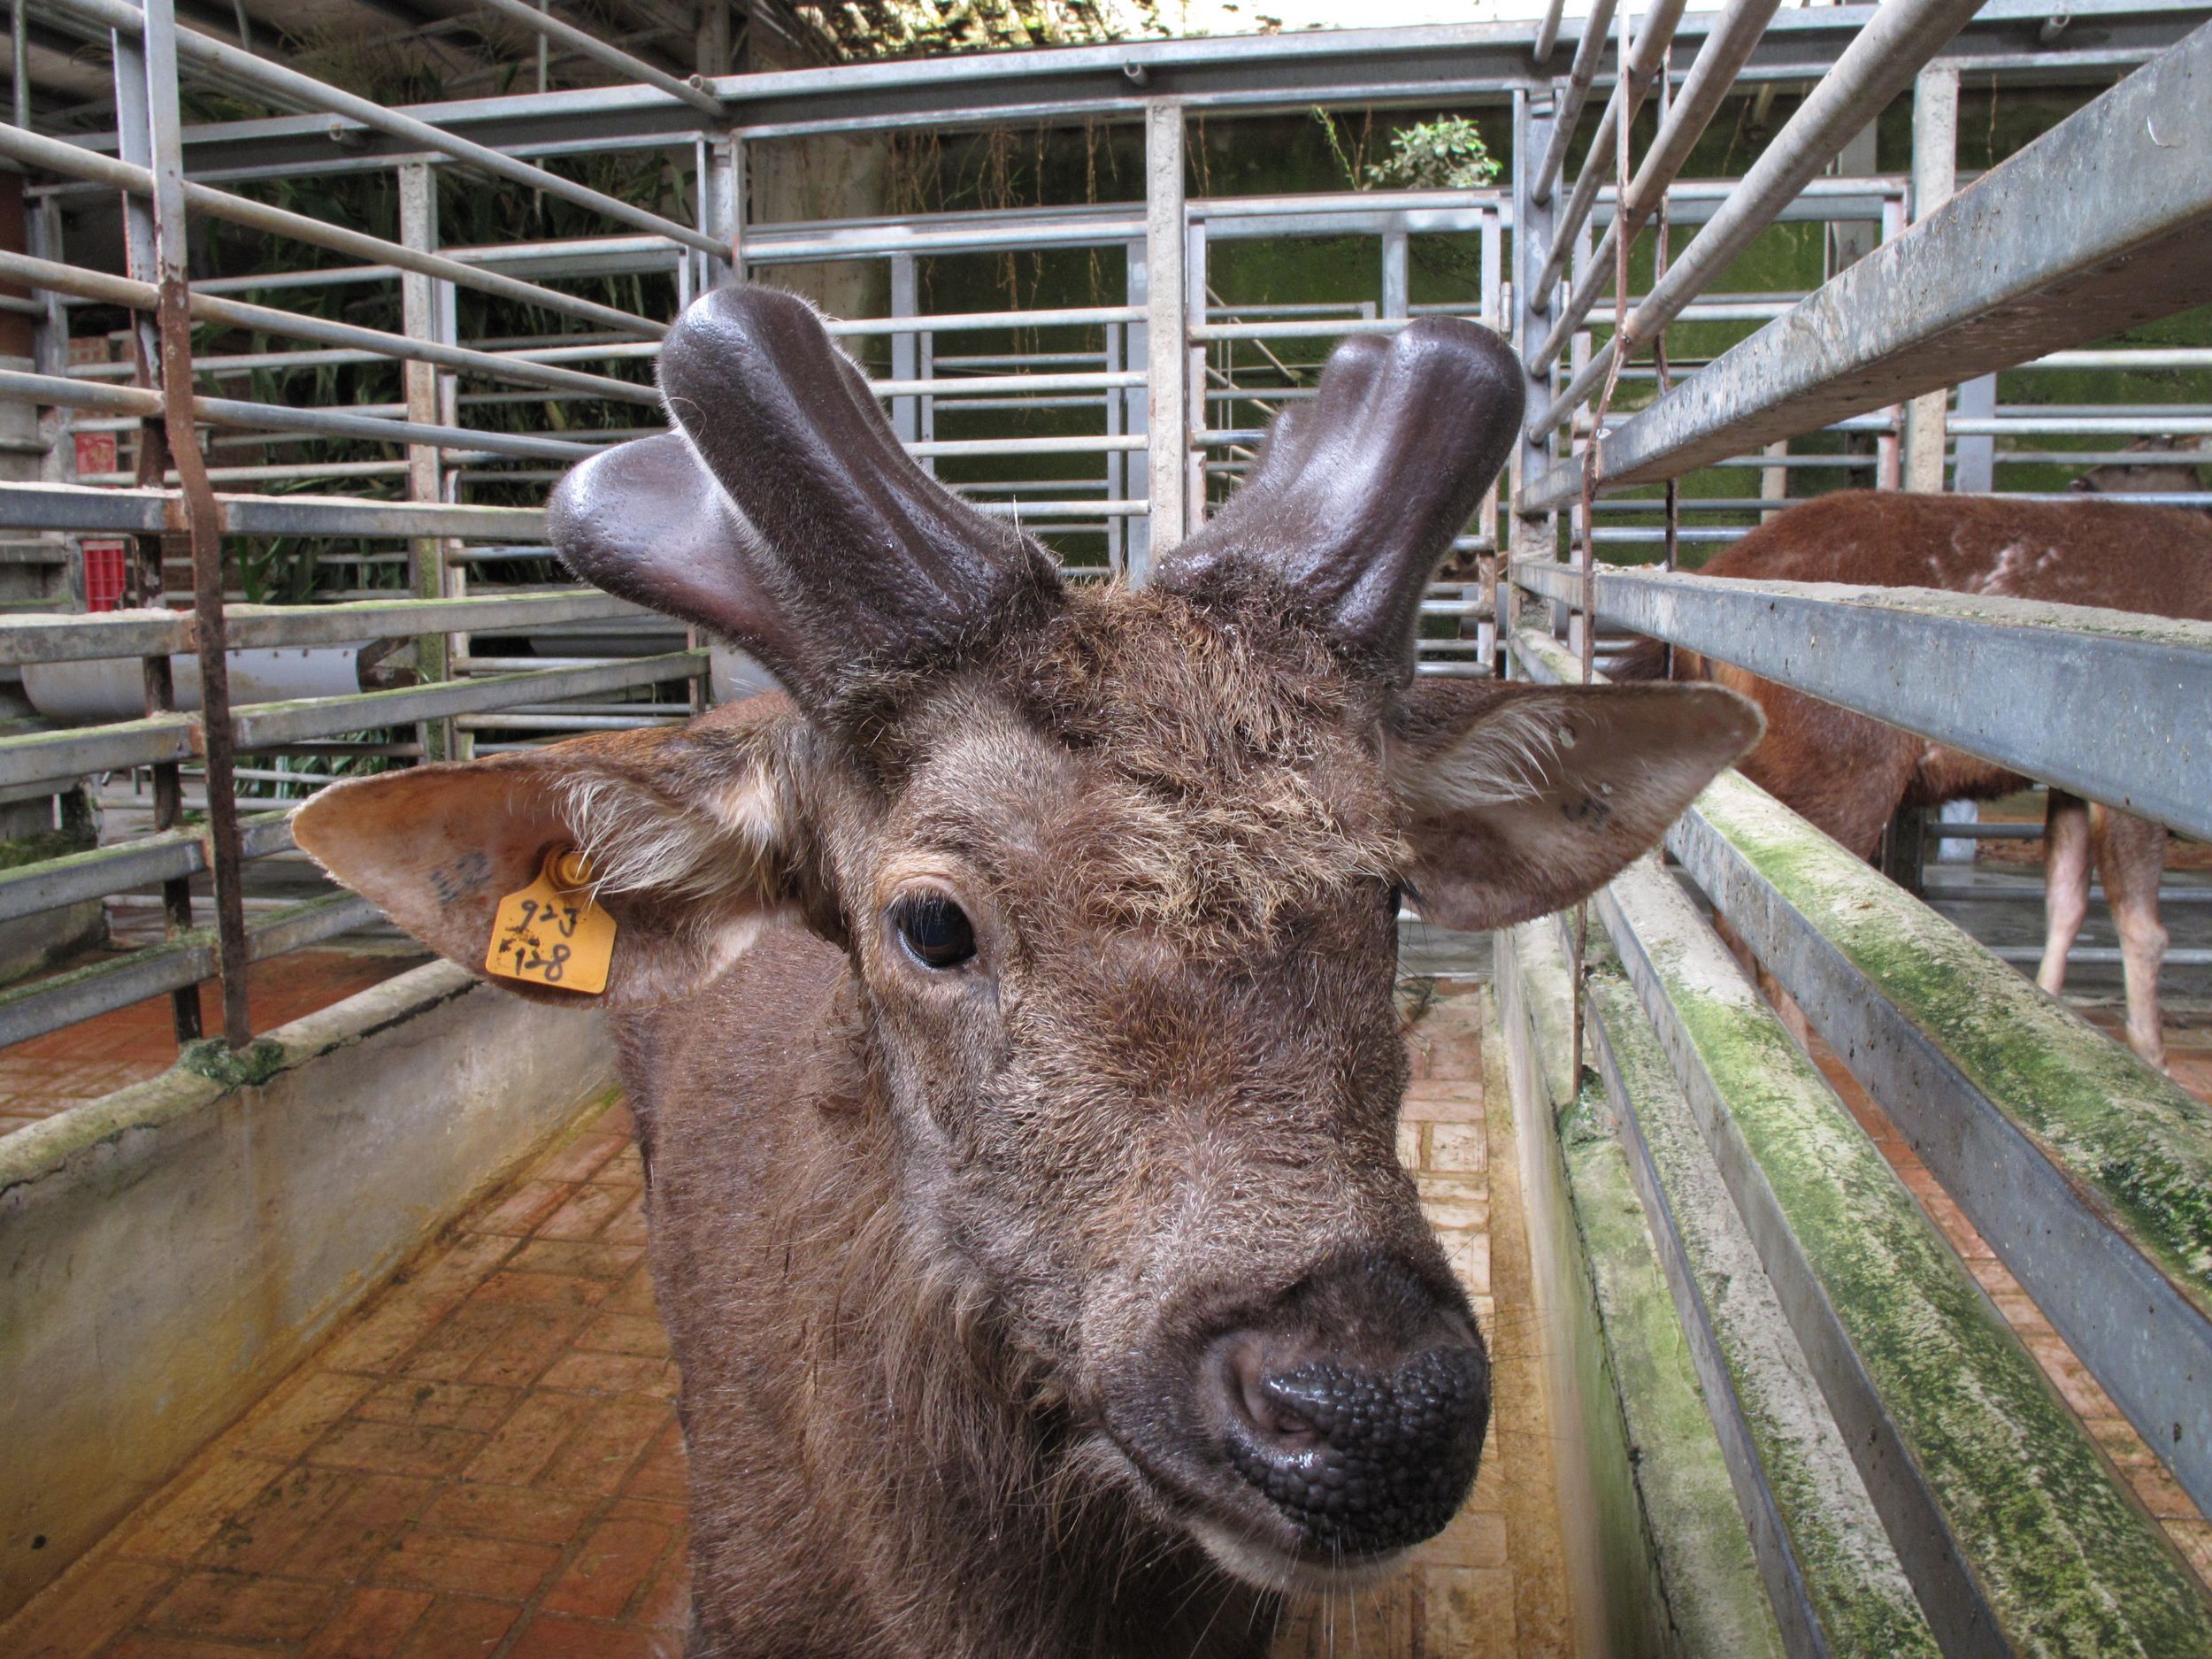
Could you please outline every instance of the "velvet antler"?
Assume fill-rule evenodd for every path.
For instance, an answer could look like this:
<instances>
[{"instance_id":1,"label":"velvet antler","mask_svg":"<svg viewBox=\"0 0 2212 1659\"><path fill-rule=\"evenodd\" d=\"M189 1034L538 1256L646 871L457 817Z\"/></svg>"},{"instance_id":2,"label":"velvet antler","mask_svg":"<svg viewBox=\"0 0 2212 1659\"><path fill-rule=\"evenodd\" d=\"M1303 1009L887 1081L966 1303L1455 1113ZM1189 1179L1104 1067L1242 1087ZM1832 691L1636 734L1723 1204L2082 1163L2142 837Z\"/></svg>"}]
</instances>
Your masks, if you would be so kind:
<instances>
[{"instance_id":1,"label":"velvet antler","mask_svg":"<svg viewBox=\"0 0 2212 1659\"><path fill-rule=\"evenodd\" d=\"M659 380L678 432L617 446L573 470L553 494L549 514L552 541L575 573L605 589L703 626L753 651L809 709L832 710L864 679L952 663L1010 628L1033 623L1060 595L1053 563L1034 541L955 497L905 454L859 373L803 301L772 289L734 286L709 294L689 307L663 343Z\"/></svg>"},{"instance_id":2,"label":"velvet antler","mask_svg":"<svg viewBox=\"0 0 2212 1659\"><path fill-rule=\"evenodd\" d=\"M1354 335L1331 355L1313 404L1279 416L1251 475L1225 509L1194 536L1161 559L1155 581L1204 603L1238 603L1256 590L1295 606L1354 657L1371 660L1395 681L1410 679L1420 592L1509 456L1525 401L1521 370L1508 345L1491 330L1458 319L1422 319L1389 338Z\"/></svg>"}]
</instances>

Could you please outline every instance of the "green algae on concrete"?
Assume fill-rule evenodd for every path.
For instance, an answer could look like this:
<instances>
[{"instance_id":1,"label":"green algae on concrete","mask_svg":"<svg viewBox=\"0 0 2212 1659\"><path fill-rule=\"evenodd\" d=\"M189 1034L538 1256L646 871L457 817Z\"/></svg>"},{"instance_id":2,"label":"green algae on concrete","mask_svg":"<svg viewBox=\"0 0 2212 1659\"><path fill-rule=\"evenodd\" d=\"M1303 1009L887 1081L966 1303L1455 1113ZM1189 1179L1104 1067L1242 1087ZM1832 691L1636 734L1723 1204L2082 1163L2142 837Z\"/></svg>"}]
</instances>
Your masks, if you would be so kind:
<instances>
[{"instance_id":1,"label":"green algae on concrete","mask_svg":"<svg viewBox=\"0 0 2212 1659\"><path fill-rule=\"evenodd\" d=\"M1540 1020L1536 1008L1566 989L1553 972L1525 973L1524 949L1541 944L1541 958L1556 957L1557 931L1548 920L1497 935L1497 1051L1506 1083L1490 1109L1513 1115L1538 1294L1536 1313L1548 1334L1546 1363L1577 1629L1584 1649L1623 1655L1777 1659L1783 1648L1687 1349L1623 1155L1594 1086L1579 1096L1555 1102L1543 1079L1558 1056L1541 1052L1541 1028L1556 1028L1559 1009Z\"/></svg>"},{"instance_id":2,"label":"green algae on concrete","mask_svg":"<svg viewBox=\"0 0 2212 1659\"><path fill-rule=\"evenodd\" d=\"M1947 1642L1977 1628L1980 1603L2014 1651L2025 1656L2212 1654L2212 1606L2155 1525L2116 1481L2101 1455L1895 1174L1674 882L1648 861L1609 887L1600 910L1731 1184L1737 1205L1770 1245L1766 1265L1794 1312L1799 1339L1815 1354L1839 1340L1876 1394L1902 1463L1886 1496L1874 1472L1881 1447L1863 1448L1862 1465L1895 1534L1921 1512L1910 1487L1924 1488L1962 1566L1954 1573L1938 1554L1908 1563L1932 1624Z\"/></svg>"},{"instance_id":3,"label":"green algae on concrete","mask_svg":"<svg viewBox=\"0 0 2212 1659\"><path fill-rule=\"evenodd\" d=\"M1963 930L1888 883L1872 880L1863 864L1749 781L1732 774L1717 781L1698 802L1697 813L1983 1093L2004 1110L2059 1166L2085 1186L2110 1222L2164 1269L2198 1307L2212 1313L2212 1109L2115 1043L1991 955Z\"/></svg>"},{"instance_id":4,"label":"green algae on concrete","mask_svg":"<svg viewBox=\"0 0 2212 1659\"><path fill-rule=\"evenodd\" d=\"M1687 1655L1727 1655L1753 1659L1786 1651L1708 1409L1623 1150L1594 1083L1560 1120L1560 1147L1601 1339L1612 1404L1622 1418L1629 1454L1625 1473L1674 1650Z\"/></svg>"},{"instance_id":5,"label":"green algae on concrete","mask_svg":"<svg viewBox=\"0 0 2212 1659\"><path fill-rule=\"evenodd\" d=\"M1766 1579L1778 1601L1799 1603L1832 1653L1931 1658L1939 1651L1860 1475L1764 1271L1647 1018L1623 972L1609 965L1592 969L1587 983L1593 1035L1625 1141L1641 1141L1656 1188L1644 1198L1653 1233L1678 1240L1684 1280L1669 1276L1683 1323L1707 1331L1724 1379L1703 1371L1709 1398L1722 1392L1740 1420L1757 1471L1742 1472L1764 1488L1790 1561L1771 1563Z\"/></svg>"}]
</instances>

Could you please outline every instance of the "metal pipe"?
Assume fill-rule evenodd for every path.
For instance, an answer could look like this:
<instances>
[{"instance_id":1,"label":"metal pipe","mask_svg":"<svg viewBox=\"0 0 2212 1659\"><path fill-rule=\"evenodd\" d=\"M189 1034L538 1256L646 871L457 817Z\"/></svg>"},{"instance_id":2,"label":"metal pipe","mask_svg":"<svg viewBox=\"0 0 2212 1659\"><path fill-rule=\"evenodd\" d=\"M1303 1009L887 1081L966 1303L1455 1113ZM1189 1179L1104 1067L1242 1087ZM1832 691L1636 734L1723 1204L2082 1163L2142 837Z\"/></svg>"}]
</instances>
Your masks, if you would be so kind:
<instances>
[{"instance_id":1,"label":"metal pipe","mask_svg":"<svg viewBox=\"0 0 2212 1659\"><path fill-rule=\"evenodd\" d=\"M1878 10L1793 116L1629 319L1624 336L1629 351L1655 335L1723 272L1854 134L1877 116L1918 71L1975 14L1977 0L1893 0ZM1527 424L1532 440L1557 425L1600 385L1624 340L1618 334L1596 351L1560 396Z\"/></svg>"},{"instance_id":2,"label":"metal pipe","mask_svg":"<svg viewBox=\"0 0 2212 1659\"><path fill-rule=\"evenodd\" d=\"M2200 303L2212 242L2212 174L2194 163L2212 142L2212 104L2200 96L2212 65L2212 27L2203 28L2032 142L1911 229L1869 253L1796 307L1600 440L1600 479L1617 487L1664 478L1855 413L2005 367L2029 350L2048 351L2109 333L2112 315L2160 316ZM1533 508L1580 493L1579 464L1528 480L1523 497ZM1899 0L1878 13L1869 31L1922 0ZM2083 179L2109 180L2109 188L2084 188Z\"/></svg>"},{"instance_id":3,"label":"metal pipe","mask_svg":"<svg viewBox=\"0 0 2212 1659\"><path fill-rule=\"evenodd\" d=\"M1632 240L1658 205L1778 11L1779 0L1732 0L1713 27L1614 214L1583 275L1529 366L1539 373L1556 357L1611 280L1615 239L1624 233ZM1539 295L1549 295L1552 288L1540 280ZM1548 260L1546 268L1555 283L1556 274Z\"/></svg>"},{"instance_id":4,"label":"metal pipe","mask_svg":"<svg viewBox=\"0 0 2212 1659\"><path fill-rule=\"evenodd\" d=\"M281 237L290 237L342 254L451 280L498 296L657 340L666 333L666 326L616 309L441 256L415 252L382 239L187 180L183 184L184 201L192 211ZM0 126L0 153L42 169L110 186L140 198L152 196L151 171L85 148L13 127Z\"/></svg>"},{"instance_id":5,"label":"metal pipe","mask_svg":"<svg viewBox=\"0 0 2212 1659\"><path fill-rule=\"evenodd\" d=\"M273 353L244 357L196 357L196 370L208 372L224 367L308 366L314 362L396 359L429 362L488 377L660 406L658 393L650 387L478 350L449 346L265 306L219 298L195 291L190 297L190 313L197 319L295 336L354 349L349 353ZM155 310L159 292L153 284L0 250L0 277L142 311Z\"/></svg>"},{"instance_id":6,"label":"metal pipe","mask_svg":"<svg viewBox=\"0 0 2212 1659\"><path fill-rule=\"evenodd\" d=\"M596 36L557 19L522 0L472 0L472 4L515 21L541 36L541 76L543 73L542 41L554 41L681 101L719 122L726 121L728 112L720 100L701 88L698 76L687 82Z\"/></svg>"},{"instance_id":7,"label":"metal pipe","mask_svg":"<svg viewBox=\"0 0 2212 1659\"><path fill-rule=\"evenodd\" d=\"M429 600L402 599L311 605L232 604L226 609L231 650L357 643L445 632L523 632L567 624L651 617L633 603L590 589ZM0 667L173 654L192 649L191 618L184 612L154 610L113 611L94 615L14 616L0 634Z\"/></svg>"},{"instance_id":8,"label":"metal pipe","mask_svg":"<svg viewBox=\"0 0 2212 1659\"><path fill-rule=\"evenodd\" d=\"M251 87L287 96L507 180L565 200L603 216L717 256L726 252L720 242L693 228L426 122L193 31L179 30L174 37L179 58L217 70ZM146 15L128 0L47 0L57 8L127 34L144 29Z\"/></svg>"},{"instance_id":9,"label":"metal pipe","mask_svg":"<svg viewBox=\"0 0 2212 1659\"><path fill-rule=\"evenodd\" d=\"M598 452L595 447L549 439L440 426L424 426L345 413L331 409L305 409L196 396L191 399L194 418L211 425L365 439L403 444L420 444L428 440L446 446L529 457L580 460ZM161 413L161 395L145 390L11 371L0 371L0 397L12 397L57 407L86 407L146 415Z\"/></svg>"},{"instance_id":10,"label":"metal pipe","mask_svg":"<svg viewBox=\"0 0 2212 1659\"><path fill-rule=\"evenodd\" d=\"M1557 180L1612 26L1617 0L1594 0L1584 23L1561 96L1552 135L1537 172L1529 186L1529 198L1538 205L1548 204Z\"/></svg>"},{"instance_id":11,"label":"metal pipe","mask_svg":"<svg viewBox=\"0 0 2212 1659\"><path fill-rule=\"evenodd\" d=\"M1935 590L1705 579L1694 574L1600 567L1595 582L1599 618L1701 653L2000 765L2200 838L2212 838L2212 794L2204 789L2205 707L2212 707L2212 623L2177 621L2078 606L2008 599L2001 617L1981 598ZM1583 573L1571 566L1531 559L1514 564L1515 582L1555 602L1578 598ZM1941 676L1868 674L1868 663L1943 662L1959 672ZM2116 729L2131 733L2125 747L2109 741ZM2032 722L2018 718L2023 708L2042 711Z\"/></svg>"},{"instance_id":12,"label":"metal pipe","mask_svg":"<svg viewBox=\"0 0 2212 1659\"><path fill-rule=\"evenodd\" d=\"M1551 296L1605 180L1617 174L1617 138L1622 122L1632 123L1643 100L1660 68L1683 11L1682 0L1655 0L1627 57L1624 73L1618 79L1569 201L1559 215L1554 246L1531 290L1532 305L1540 313L1548 310ZM1555 147L1564 141L1555 133Z\"/></svg>"},{"instance_id":13,"label":"metal pipe","mask_svg":"<svg viewBox=\"0 0 2212 1659\"><path fill-rule=\"evenodd\" d=\"M1549 0L1530 50L1532 61L1540 70L1548 61L1555 46L1563 12L1564 0Z\"/></svg>"}]
</instances>

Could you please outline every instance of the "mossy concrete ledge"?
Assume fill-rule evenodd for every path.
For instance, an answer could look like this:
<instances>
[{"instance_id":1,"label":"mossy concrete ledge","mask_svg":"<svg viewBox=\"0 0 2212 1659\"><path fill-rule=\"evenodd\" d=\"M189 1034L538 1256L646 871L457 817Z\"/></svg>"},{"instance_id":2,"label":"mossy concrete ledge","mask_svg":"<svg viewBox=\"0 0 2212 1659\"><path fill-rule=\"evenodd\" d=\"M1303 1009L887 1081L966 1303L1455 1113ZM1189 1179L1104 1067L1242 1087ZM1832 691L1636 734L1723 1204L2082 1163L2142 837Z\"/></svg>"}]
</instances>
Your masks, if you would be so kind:
<instances>
[{"instance_id":1,"label":"mossy concrete ledge","mask_svg":"<svg viewBox=\"0 0 2212 1659\"><path fill-rule=\"evenodd\" d=\"M1547 1392L1578 1654L1598 1659L1779 1659L1785 1650L1661 1263L1599 1085L1586 1076L1578 1093L1552 1093L1568 1081L1571 976L1556 919L1548 918L1495 935L1500 1046L1508 1097L1490 1108L1513 1115L1535 1280L1535 1317L1544 1333Z\"/></svg>"},{"instance_id":2,"label":"mossy concrete ledge","mask_svg":"<svg viewBox=\"0 0 2212 1659\"><path fill-rule=\"evenodd\" d=\"M305 1356L333 1325L482 1192L563 1130L611 1086L611 1046L597 1016L544 1008L493 989L442 962L411 971L274 1032L238 1065L184 1066L0 1140L0 1399L6 1402L0 1471L0 1617L19 1606Z\"/></svg>"}]
</instances>

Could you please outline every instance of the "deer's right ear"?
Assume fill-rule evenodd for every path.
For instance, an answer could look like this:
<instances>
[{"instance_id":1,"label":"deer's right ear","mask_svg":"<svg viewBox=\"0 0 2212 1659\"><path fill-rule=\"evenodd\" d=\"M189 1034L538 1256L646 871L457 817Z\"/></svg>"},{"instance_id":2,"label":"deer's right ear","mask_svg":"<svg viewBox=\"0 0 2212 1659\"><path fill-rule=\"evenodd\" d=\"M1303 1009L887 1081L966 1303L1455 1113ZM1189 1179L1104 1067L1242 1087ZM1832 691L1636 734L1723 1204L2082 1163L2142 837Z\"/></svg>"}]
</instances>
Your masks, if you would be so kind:
<instances>
[{"instance_id":1,"label":"deer's right ear","mask_svg":"<svg viewBox=\"0 0 2212 1659\"><path fill-rule=\"evenodd\" d=\"M613 1004L656 1000L696 985L748 947L775 912L802 902L810 884L809 841L799 829L792 785L802 720L780 695L735 704L677 729L608 733L472 763L422 766L333 786L297 810L291 819L295 841L342 883L372 901L395 924L442 956L482 976L499 901L531 885L551 850L577 847L592 863L600 902L618 926L605 999ZM491 981L539 1000L587 1005L598 998L503 979Z\"/></svg>"}]
</instances>

